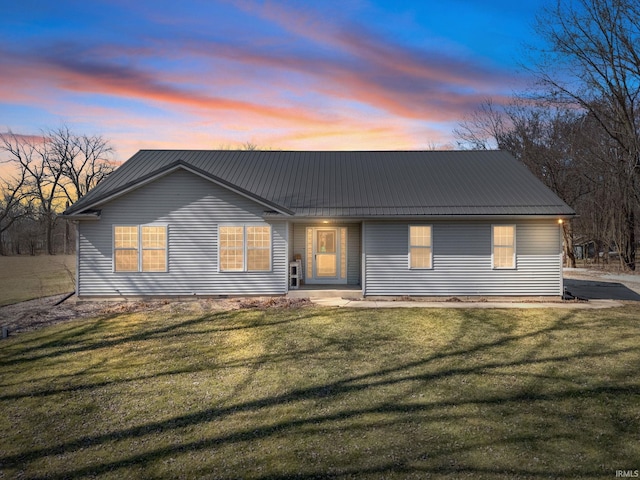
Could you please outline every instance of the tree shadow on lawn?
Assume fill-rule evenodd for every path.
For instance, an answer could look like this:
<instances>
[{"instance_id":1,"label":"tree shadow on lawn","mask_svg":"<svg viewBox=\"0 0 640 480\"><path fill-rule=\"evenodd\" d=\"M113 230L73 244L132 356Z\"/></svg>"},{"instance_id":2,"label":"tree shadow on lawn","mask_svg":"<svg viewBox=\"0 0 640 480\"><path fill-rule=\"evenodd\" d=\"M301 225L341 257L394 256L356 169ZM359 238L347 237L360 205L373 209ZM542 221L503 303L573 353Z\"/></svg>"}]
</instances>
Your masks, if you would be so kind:
<instances>
[{"instance_id":1,"label":"tree shadow on lawn","mask_svg":"<svg viewBox=\"0 0 640 480\"><path fill-rule=\"evenodd\" d=\"M583 338L585 329L606 330L608 320L580 319L577 313L565 314L547 326L523 332L511 324L472 310L461 310L457 330L449 342L414 359L407 358L396 364L393 357L363 373L343 372L338 378L302 388L291 384L285 393L232 402L260 378L260 365L288 364L294 357L317 368L317 361L339 354L346 347L329 334L312 349L299 349L275 355L269 354L244 359L248 372L225 399L229 406L215 406L153 422L96 435L81 436L77 439L0 457L1 467L18 469L30 463L61 456L71 459L83 451L117 448L124 441L118 458L75 468L69 461L59 473L47 472L47 478L75 478L158 467L159 463L177 475L166 462L182 459L174 468L193 468L187 476L274 478L367 477L401 478L427 475L520 478L611 478L615 470L633 467L627 463L636 458L639 423L638 406L640 362L637 327L631 330L636 337L613 345L597 335L580 345L566 343L575 338ZM352 354L371 355L369 346L395 340L392 333L369 331L369 337L356 340L348 347ZM157 336L176 329L168 328L130 336L129 341ZM125 442L148 439L148 448L130 451ZM338 321L345 311L335 310L332 315ZM192 326L206 320L202 317L188 321ZM402 342L391 353L401 354ZM600 362L604 361L608 371L601 371ZM310 309L305 319L316 314ZM273 345L280 339L269 337ZM290 317L283 324L297 321Z\"/></svg>"},{"instance_id":2,"label":"tree shadow on lawn","mask_svg":"<svg viewBox=\"0 0 640 480\"><path fill-rule=\"evenodd\" d=\"M128 343L169 337L177 340L183 336L191 336L197 334L213 334L221 332L260 328L301 321L305 317L288 318L282 321L268 322L255 321L245 325L234 325L226 327L219 327L218 323L235 318L242 311L225 311L211 314L207 314L191 319L152 329L145 329L140 332L129 334L116 333L108 337L102 336L98 342L93 336L102 332L106 323L112 320L121 319L124 315L114 313L81 325L65 329L66 333L55 335L55 339L42 343L36 343L33 347L22 349L22 356L6 360L0 360L0 368L30 362L76 353L106 348L110 348ZM185 330L199 324L207 327L200 331ZM31 352L38 353L35 355L24 355Z\"/></svg>"}]
</instances>

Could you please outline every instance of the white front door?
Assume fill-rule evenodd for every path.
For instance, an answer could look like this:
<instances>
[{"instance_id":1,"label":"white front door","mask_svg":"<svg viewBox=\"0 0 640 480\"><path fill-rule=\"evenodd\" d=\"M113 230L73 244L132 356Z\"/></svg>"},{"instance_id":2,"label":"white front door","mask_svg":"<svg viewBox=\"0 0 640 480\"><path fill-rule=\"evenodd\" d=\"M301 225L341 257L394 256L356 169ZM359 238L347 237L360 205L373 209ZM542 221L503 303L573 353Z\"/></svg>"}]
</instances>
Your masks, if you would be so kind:
<instances>
[{"instance_id":1,"label":"white front door","mask_svg":"<svg viewBox=\"0 0 640 480\"><path fill-rule=\"evenodd\" d=\"M307 277L306 282L310 284L339 284L347 282L346 273L346 228L342 227L307 227L307 244L308 254Z\"/></svg>"}]
</instances>

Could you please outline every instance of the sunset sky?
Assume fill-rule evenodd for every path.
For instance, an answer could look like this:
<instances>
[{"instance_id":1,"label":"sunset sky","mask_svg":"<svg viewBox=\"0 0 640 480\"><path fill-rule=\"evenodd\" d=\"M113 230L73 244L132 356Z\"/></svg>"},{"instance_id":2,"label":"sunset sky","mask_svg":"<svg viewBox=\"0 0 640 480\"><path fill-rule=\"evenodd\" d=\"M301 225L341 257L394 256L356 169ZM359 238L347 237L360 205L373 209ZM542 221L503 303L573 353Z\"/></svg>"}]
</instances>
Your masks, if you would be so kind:
<instances>
[{"instance_id":1,"label":"sunset sky","mask_svg":"<svg viewBox=\"0 0 640 480\"><path fill-rule=\"evenodd\" d=\"M35 135L42 129L67 125L76 133L102 134L116 149L116 158L123 161L141 148L234 148L247 141L264 148L301 150L449 148L453 143L451 132L468 113L489 96L499 103L527 84L527 75L519 65L526 43L532 41L532 23L544 1L489 0L405 1L358 0L290 1L167 1L163 0L63 1L4 2L0 26L0 131Z\"/></svg>"}]
</instances>

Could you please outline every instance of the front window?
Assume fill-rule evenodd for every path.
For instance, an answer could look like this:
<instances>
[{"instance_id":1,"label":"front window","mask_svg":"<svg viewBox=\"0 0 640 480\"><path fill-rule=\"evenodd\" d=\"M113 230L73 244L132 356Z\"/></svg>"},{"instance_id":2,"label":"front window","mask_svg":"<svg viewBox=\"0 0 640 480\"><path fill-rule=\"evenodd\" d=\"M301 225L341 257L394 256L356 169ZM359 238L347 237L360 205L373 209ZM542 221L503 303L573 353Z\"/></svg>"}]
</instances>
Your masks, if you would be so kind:
<instances>
[{"instance_id":1,"label":"front window","mask_svg":"<svg viewBox=\"0 0 640 480\"><path fill-rule=\"evenodd\" d=\"M432 269L432 226L409 226L409 264L411 269Z\"/></svg>"},{"instance_id":2,"label":"front window","mask_svg":"<svg viewBox=\"0 0 640 480\"><path fill-rule=\"evenodd\" d=\"M162 226L141 226L142 236L142 271L149 272L161 272L166 271L166 227Z\"/></svg>"},{"instance_id":3,"label":"front window","mask_svg":"<svg viewBox=\"0 0 640 480\"><path fill-rule=\"evenodd\" d=\"M219 226L220 244L220 271L232 272L253 271L269 271L271 267L271 226Z\"/></svg>"},{"instance_id":4,"label":"front window","mask_svg":"<svg viewBox=\"0 0 640 480\"><path fill-rule=\"evenodd\" d=\"M167 272L167 226L140 226L114 226L114 272Z\"/></svg>"},{"instance_id":5,"label":"front window","mask_svg":"<svg viewBox=\"0 0 640 480\"><path fill-rule=\"evenodd\" d=\"M220 271L243 271L244 267L244 227L220 227Z\"/></svg>"},{"instance_id":6,"label":"front window","mask_svg":"<svg viewBox=\"0 0 640 480\"><path fill-rule=\"evenodd\" d=\"M268 226L246 226L247 257L247 271L270 271L271 247L271 228Z\"/></svg>"},{"instance_id":7,"label":"front window","mask_svg":"<svg viewBox=\"0 0 640 480\"><path fill-rule=\"evenodd\" d=\"M516 264L515 247L515 225L494 225L492 234L493 250L493 267L496 269L515 269Z\"/></svg>"},{"instance_id":8,"label":"front window","mask_svg":"<svg viewBox=\"0 0 640 480\"><path fill-rule=\"evenodd\" d=\"M138 271L138 226L116 226L114 232L115 272L134 272Z\"/></svg>"}]
</instances>

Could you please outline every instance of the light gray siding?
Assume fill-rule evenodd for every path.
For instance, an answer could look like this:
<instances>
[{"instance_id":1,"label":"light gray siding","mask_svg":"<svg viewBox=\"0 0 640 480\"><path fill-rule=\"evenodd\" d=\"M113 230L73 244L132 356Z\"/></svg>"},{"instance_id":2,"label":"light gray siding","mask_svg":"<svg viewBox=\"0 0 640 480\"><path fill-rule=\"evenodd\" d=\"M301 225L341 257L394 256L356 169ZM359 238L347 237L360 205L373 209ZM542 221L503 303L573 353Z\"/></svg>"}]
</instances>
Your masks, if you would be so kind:
<instances>
[{"instance_id":1,"label":"light gray siding","mask_svg":"<svg viewBox=\"0 0 640 480\"><path fill-rule=\"evenodd\" d=\"M360 285L361 263L361 245L360 224L349 224L347 227L347 248L348 252L347 257L347 283L350 285Z\"/></svg>"},{"instance_id":2,"label":"light gray siding","mask_svg":"<svg viewBox=\"0 0 640 480\"><path fill-rule=\"evenodd\" d=\"M81 222L78 227L78 268L77 287L79 296L203 295L283 294L287 291L288 262L298 253L306 264L306 227L322 225L317 223L288 223L285 218L263 217L265 206L184 170L178 170L101 206L101 220ZM359 285L365 272L365 295L558 295L562 294L561 245L561 229L554 220L520 220L512 223L516 225L517 268L513 270L494 270L491 261L491 221L450 221L424 222L433 226L433 268L429 270L409 270L408 265L408 221L372 221L337 224L348 228L347 282L352 285ZM163 224L168 227L168 272L146 273L113 273L113 226L126 225ZM218 225L262 224L272 225L272 270L268 272L218 272Z\"/></svg>"},{"instance_id":3,"label":"light gray siding","mask_svg":"<svg viewBox=\"0 0 640 480\"><path fill-rule=\"evenodd\" d=\"M495 222L500 224L509 223L516 225L516 270L497 270L492 268L491 222L442 222L424 223L433 225L433 268L429 270L409 270L408 265L408 223L398 222L366 222L363 229L365 237L365 295L415 295L436 296L459 295L562 295L561 246L560 227L554 221L539 221Z\"/></svg>"},{"instance_id":4,"label":"light gray siding","mask_svg":"<svg viewBox=\"0 0 640 480\"><path fill-rule=\"evenodd\" d=\"M265 207L189 172L179 170L101 206L102 211L100 221L80 222L78 246L78 296L172 295L283 294L287 289L287 225L285 220L266 221L262 216ZM168 225L168 272L113 273L113 225L163 223L164 224ZM218 272L218 224L262 224L272 225L272 272Z\"/></svg>"},{"instance_id":5,"label":"light gray siding","mask_svg":"<svg viewBox=\"0 0 640 480\"><path fill-rule=\"evenodd\" d=\"M360 223L351 223L349 224L331 224L335 226L347 227L347 285L360 285L361 264ZM323 224L292 223L290 227L290 233L292 240L292 253L291 258L297 254L301 254L303 265L303 271L306 277L307 266L306 263L306 227L319 227Z\"/></svg>"}]
</instances>

